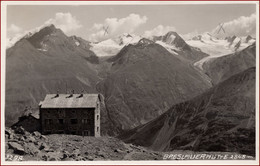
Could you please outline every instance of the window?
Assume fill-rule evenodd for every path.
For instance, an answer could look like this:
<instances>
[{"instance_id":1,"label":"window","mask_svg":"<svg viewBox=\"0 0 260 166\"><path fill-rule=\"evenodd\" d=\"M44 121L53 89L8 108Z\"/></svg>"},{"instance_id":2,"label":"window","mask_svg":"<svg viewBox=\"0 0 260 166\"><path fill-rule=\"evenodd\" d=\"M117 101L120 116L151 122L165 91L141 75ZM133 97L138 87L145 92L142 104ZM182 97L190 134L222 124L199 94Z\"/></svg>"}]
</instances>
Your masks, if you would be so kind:
<instances>
[{"instance_id":1,"label":"window","mask_svg":"<svg viewBox=\"0 0 260 166\"><path fill-rule=\"evenodd\" d=\"M89 119L82 119L82 124L91 124L91 120Z\"/></svg>"},{"instance_id":2,"label":"window","mask_svg":"<svg viewBox=\"0 0 260 166\"><path fill-rule=\"evenodd\" d=\"M71 119L71 124L77 124L78 123L77 119Z\"/></svg>"},{"instance_id":3,"label":"window","mask_svg":"<svg viewBox=\"0 0 260 166\"><path fill-rule=\"evenodd\" d=\"M64 119L58 119L59 124L64 124Z\"/></svg>"},{"instance_id":4,"label":"window","mask_svg":"<svg viewBox=\"0 0 260 166\"><path fill-rule=\"evenodd\" d=\"M58 112L58 116L61 117L65 117L65 110L63 109L59 109Z\"/></svg>"},{"instance_id":5,"label":"window","mask_svg":"<svg viewBox=\"0 0 260 166\"><path fill-rule=\"evenodd\" d=\"M97 120L99 120L99 115L97 115Z\"/></svg>"},{"instance_id":6,"label":"window","mask_svg":"<svg viewBox=\"0 0 260 166\"><path fill-rule=\"evenodd\" d=\"M82 119L82 123L85 124L87 124L88 120L86 119Z\"/></svg>"},{"instance_id":7,"label":"window","mask_svg":"<svg viewBox=\"0 0 260 166\"><path fill-rule=\"evenodd\" d=\"M63 115L63 111L62 110L58 110L58 114L61 115Z\"/></svg>"},{"instance_id":8,"label":"window","mask_svg":"<svg viewBox=\"0 0 260 166\"><path fill-rule=\"evenodd\" d=\"M53 123L52 119L45 119L45 124L49 125L53 124Z\"/></svg>"},{"instance_id":9,"label":"window","mask_svg":"<svg viewBox=\"0 0 260 166\"><path fill-rule=\"evenodd\" d=\"M99 132L99 127L97 127L97 132Z\"/></svg>"}]
</instances>

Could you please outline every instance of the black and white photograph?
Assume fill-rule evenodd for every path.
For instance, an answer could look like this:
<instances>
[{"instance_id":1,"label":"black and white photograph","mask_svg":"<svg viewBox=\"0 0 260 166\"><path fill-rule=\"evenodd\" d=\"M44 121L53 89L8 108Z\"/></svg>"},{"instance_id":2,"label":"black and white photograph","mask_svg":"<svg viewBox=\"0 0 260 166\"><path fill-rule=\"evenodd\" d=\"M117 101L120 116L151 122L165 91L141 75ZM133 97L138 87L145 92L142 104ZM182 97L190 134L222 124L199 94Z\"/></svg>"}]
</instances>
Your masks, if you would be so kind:
<instances>
[{"instance_id":1,"label":"black and white photograph","mask_svg":"<svg viewBox=\"0 0 260 166\"><path fill-rule=\"evenodd\" d=\"M87 1L81 2L63 1L57 2L1 1L1 164L7 165L26 164L32 165L65 164L82 165L101 164L157 164L213 164L237 164L252 165L259 164L259 29L259 2L214 2L142 1L105 1L101 2Z\"/></svg>"}]
</instances>

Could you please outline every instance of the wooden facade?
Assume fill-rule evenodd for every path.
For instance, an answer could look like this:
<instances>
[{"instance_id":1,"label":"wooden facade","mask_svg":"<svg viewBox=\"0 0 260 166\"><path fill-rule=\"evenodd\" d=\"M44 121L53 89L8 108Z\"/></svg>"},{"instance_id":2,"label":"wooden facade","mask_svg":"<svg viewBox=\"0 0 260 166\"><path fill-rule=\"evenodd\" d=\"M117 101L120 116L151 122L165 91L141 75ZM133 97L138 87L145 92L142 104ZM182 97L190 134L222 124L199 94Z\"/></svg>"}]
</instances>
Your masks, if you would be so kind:
<instances>
[{"instance_id":1,"label":"wooden facade","mask_svg":"<svg viewBox=\"0 0 260 166\"><path fill-rule=\"evenodd\" d=\"M69 134L87 136L91 136L100 137L100 96L97 94L48 94L43 101L39 103L40 115L41 129L43 134Z\"/></svg>"}]
</instances>

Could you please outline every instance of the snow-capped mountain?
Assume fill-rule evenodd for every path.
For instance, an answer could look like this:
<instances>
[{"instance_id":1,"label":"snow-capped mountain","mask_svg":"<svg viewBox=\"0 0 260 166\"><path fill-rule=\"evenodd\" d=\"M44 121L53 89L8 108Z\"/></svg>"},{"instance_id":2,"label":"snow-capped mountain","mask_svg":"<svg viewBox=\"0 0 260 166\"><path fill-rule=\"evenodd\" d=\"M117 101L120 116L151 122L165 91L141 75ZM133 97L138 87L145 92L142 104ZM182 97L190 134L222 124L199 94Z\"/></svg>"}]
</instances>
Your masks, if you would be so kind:
<instances>
[{"instance_id":1,"label":"snow-capped mountain","mask_svg":"<svg viewBox=\"0 0 260 166\"><path fill-rule=\"evenodd\" d=\"M163 46L169 51L172 53L178 54L177 51L184 50L190 50L190 48L187 44L176 32L171 31L169 32L163 36L155 36L153 39L155 42Z\"/></svg>"},{"instance_id":2,"label":"snow-capped mountain","mask_svg":"<svg viewBox=\"0 0 260 166\"><path fill-rule=\"evenodd\" d=\"M134 44L138 42L141 38L142 37L133 34L125 33L121 35L114 39L119 45L123 45L124 46L130 44Z\"/></svg>"},{"instance_id":3,"label":"snow-capped mountain","mask_svg":"<svg viewBox=\"0 0 260 166\"><path fill-rule=\"evenodd\" d=\"M193 37L192 39L186 40L186 44L187 43L191 46L196 47L200 49L204 52L210 55L211 56L206 57L195 63L195 66L197 66L202 69L202 65L207 61L213 58L224 56L235 52L240 51L253 44L256 41L251 36L243 37L231 36L233 37L227 37L224 39L217 38L210 34L210 33L207 32Z\"/></svg>"},{"instance_id":4,"label":"snow-capped mountain","mask_svg":"<svg viewBox=\"0 0 260 166\"><path fill-rule=\"evenodd\" d=\"M206 54L204 53L200 50L201 49L195 48L186 43L182 37L177 33L172 31L169 32L162 36L154 36L153 39L157 44L159 44L165 48L171 53L175 55L179 56L179 58L187 60L191 62L197 61L209 55Z\"/></svg>"},{"instance_id":5,"label":"snow-capped mountain","mask_svg":"<svg viewBox=\"0 0 260 166\"><path fill-rule=\"evenodd\" d=\"M105 40L97 43L92 43L90 49L98 56L113 56L117 54L123 47L129 44L134 44L138 42L141 38L141 37L136 35L125 33L121 35L114 38Z\"/></svg>"}]
</instances>

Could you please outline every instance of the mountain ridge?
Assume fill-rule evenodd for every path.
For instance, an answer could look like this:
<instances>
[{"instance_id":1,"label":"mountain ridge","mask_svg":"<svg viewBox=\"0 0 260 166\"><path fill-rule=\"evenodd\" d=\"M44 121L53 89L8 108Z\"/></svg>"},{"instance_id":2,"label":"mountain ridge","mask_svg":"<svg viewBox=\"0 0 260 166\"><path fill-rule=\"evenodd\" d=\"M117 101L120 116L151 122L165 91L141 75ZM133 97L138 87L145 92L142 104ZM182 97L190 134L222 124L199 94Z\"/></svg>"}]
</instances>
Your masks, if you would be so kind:
<instances>
[{"instance_id":1,"label":"mountain ridge","mask_svg":"<svg viewBox=\"0 0 260 166\"><path fill-rule=\"evenodd\" d=\"M202 151L223 151L238 152L245 154L255 155L255 118L254 120L255 112L255 68L253 67L235 75L215 86L209 90L191 100L175 105L166 112L157 118L149 122L134 129L130 130L118 137L126 142L151 148L152 150L169 151L179 149L185 150Z\"/></svg>"}]
</instances>

